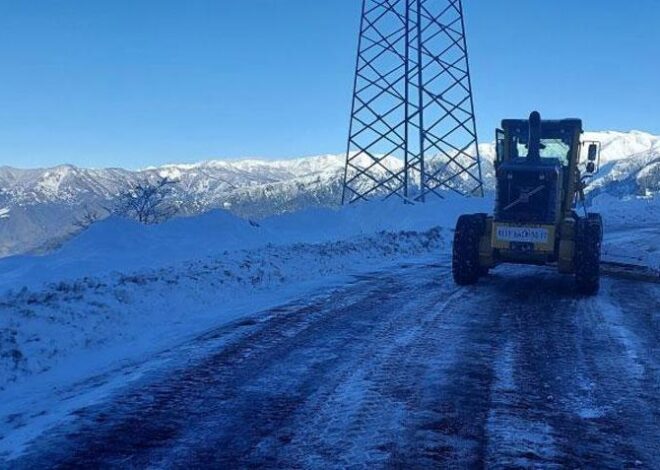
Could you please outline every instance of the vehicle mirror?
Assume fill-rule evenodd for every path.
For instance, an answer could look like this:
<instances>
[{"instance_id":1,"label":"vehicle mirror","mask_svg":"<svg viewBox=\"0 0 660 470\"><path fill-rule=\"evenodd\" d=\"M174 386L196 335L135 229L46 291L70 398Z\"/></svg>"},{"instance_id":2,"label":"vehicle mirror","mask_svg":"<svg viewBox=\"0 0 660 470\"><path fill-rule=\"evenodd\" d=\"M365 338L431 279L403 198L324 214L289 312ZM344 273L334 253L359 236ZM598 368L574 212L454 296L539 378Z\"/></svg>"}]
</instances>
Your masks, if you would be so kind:
<instances>
[{"instance_id":1,"label":"vehicle mirror","mask_svg":"<svg viewBox=\"0 0 660 470\"><path fill-rule=\"evenodd\" d=\"M595 171L596 167L594 162L593 161L589 161L586 166L586 172L590 174L593 174Z\"/></svg>"},{"instance_id":2,"label":"vehicle mirror","mask_svg":"<svg viewBox=\"0 0 660 470\"><path fill-rule=\"evenodd\" d=\"M594 143L593 143L589 145L588 150L588 161L593 162L597 159L598 155L598 145Z\"/></svg>"}]
</instances>

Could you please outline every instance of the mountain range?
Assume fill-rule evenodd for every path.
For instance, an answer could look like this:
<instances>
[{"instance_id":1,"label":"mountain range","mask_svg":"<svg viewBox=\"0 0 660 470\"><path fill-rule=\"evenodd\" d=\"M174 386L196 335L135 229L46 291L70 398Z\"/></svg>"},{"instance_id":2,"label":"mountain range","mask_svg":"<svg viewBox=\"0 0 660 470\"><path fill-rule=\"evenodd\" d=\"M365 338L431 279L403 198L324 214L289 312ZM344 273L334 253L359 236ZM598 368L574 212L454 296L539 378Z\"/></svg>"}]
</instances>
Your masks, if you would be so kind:
<instances>
[{"instance_id":1,"label":"mountain range","mask_svg":"<svg viewBox=\"0 0 660 470\"><path fill-rule=\"evenodd\" d=\"M0 166L0 257L20 253L48 251L81 230L82 220L91 214L103 218L116 195L140 181L166 176L174 180L173 195L183 215L193 215L217 208L223 208L243 217L255 219L312 207L334 207L340 204L345 155L323 155L289 160L214 160L193 164L167 165L135 171L116 168L90 169L67 165L44 169L19 169ZM596 140L602 143L601 169L590 185L590 196L607 193L620 197L653 195L660 191L660 137L639 131L622 132L609 131L585 133L584 140ZM494 184L494 144L480 144L485 189L492 190ZM389 168L401 168L401 161L389 156L383 163Z\"/></svg>"}]
</instances>

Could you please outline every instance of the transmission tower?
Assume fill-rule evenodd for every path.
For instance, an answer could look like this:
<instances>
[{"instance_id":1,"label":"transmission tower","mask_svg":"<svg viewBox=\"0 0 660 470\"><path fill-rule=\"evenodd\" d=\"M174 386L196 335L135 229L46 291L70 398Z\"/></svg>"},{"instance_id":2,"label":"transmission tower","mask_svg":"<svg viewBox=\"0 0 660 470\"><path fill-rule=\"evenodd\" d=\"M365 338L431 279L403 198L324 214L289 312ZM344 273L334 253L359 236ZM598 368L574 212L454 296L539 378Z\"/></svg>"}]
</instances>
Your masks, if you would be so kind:
<instances>
[{"instance_id":1,"label":"transmission tower","mask_svg":"<svg viewBox=\"0 0 660 470\"><path fill-rule=\"evenodd\" d=\"M398 196L406 201L421 200L432 194L442 197L443 191L450 190L466 195L483 193L479 153L461 0L363 0L353 96L342 198L343 204L371 198Z\"/></svg>"}]
</instances>

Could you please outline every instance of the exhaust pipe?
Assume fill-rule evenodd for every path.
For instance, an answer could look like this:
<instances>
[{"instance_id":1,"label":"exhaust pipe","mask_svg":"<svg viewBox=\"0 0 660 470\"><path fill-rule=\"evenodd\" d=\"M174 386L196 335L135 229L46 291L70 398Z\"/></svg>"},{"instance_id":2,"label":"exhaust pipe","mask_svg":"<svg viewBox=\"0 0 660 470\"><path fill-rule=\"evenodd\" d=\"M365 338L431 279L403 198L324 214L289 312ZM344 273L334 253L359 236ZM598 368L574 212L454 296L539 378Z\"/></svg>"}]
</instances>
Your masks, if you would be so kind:
<instances>
[{"instance_id":1,"label":"exhaust pipe","mask_svg":"<svg viewBox=\"0 0 660 470\"><path fill-rule=\"evenodd\" d=\"M528 158L534 160L540 159L540 150L541 128L541 117L539 112L533 111L529 117L529 125L528 148Z\"/></svg>"}]
</instances>

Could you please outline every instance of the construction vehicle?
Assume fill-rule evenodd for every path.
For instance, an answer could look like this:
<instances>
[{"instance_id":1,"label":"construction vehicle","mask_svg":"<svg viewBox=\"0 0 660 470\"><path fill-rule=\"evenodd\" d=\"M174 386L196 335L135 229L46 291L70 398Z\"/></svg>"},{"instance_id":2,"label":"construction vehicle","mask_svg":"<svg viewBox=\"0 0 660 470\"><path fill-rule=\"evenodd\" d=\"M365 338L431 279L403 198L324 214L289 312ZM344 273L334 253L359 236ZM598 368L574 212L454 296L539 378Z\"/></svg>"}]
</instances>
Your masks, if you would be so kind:
<instances>
[{"instance_id":1,"label":"construction vehicle","mask_svg":"<svg viewBox=\"0 0 660 470\"><path fill-rule=\"evenodd\" d=\"M587 212L584 197L585 182L598 171L600 148L599 142L582 142L582 121L578 119L543 120L536 110L526 119L505 119L496 133L496 198L494 215L472 214L460 216L457 222L453 245L452 271L455 282L460 285L474 284L491 269L502 263L508 263L556 266L560 273L573 274L578 291L587 295L594 295L599 291L601 246L603 231L601 215ZM586 161L580 163L580 154L584 147L588 148Z\"/></svg>"}]
</instances>

